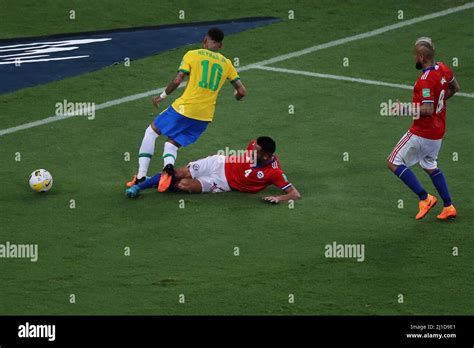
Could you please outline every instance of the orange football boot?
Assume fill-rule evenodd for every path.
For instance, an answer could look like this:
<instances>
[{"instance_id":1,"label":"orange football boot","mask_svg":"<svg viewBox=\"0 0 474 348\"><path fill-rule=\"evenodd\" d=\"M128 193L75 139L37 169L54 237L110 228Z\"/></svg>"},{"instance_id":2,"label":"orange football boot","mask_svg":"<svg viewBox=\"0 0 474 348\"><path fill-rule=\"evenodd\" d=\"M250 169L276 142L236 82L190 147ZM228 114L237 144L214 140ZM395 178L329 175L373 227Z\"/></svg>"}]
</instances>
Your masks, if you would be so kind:
<instances>
[{"instance_id":1,"label":"orange football boot","mask_svg":"<svg viewBox=\"0 0 474 348\"><path fill-rule=\"evenodd\" d=\"M454 206L451 204L450 206L446 207L443 208L442 212L438 215L437 216L438 219L443 220L453 219L456 218L457 214L457 212Z\"/></svg>"},{"instance_id":2,"label":"orange football boot","mask_svg":"<svg viewBox=\"0 0 474 348\"><path fill-rule=\"evenodd\" d=\"M145 176L140 179L137 179L137 175L134 175L131 181L127 182L126 185L126 186L130 188L131 187L135 185L137 185L142 182L146 180L151 177Z\"/></svg>"},{"instance_id":3,"label":"orange football boot","mask_svg":"<svg viewBox=\"0 0 474 348\"><path fill-rule=\"evenodd\" d=\"M170 186L171 185L174 173L174 168L172 164L167 164L169 165L166 165L162 172L158 186L158 192L165 192Z\"/></svg>"},{"instance_id":4,"label":"orange football boot","mask_svg":"<svg viewBox=\"0 0 474 348\"><path fill-rule=\"evenodd\" d=\"M420 200L419 205L419 211L417 215L416 214L416 219L419 220L423 218L437 203L437 199L436 197L429 194L428 193L428 197L424 200Z\"/></svg>"},{"instance_id":5,"label":"orange football boot","mask_svg":"<svg viewBox=\"0 0 474 348\"><path fill-rule=\"evenodd\" d=\"M137 183L137 177L138 176L134 175L131 181L127 182L126 185L126 186L130 188L131 187Z\"/></svg>"}]
</instances>

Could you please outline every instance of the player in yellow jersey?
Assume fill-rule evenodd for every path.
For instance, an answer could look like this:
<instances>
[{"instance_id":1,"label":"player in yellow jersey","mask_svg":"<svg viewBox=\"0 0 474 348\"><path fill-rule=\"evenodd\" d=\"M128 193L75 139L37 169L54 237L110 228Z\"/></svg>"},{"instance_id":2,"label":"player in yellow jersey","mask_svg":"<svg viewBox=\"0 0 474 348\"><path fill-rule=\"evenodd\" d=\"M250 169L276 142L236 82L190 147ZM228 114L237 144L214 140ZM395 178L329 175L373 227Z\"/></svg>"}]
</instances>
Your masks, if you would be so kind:
<instances>
[{"instance_id":1,"label":"player in yellow jersey","mask_svg":"<svg viewBox=\"0 0 474 348\"><path fill-rule=\"evenodd\" d=\"M176 76L161 95L152 98L152 102L156 106L180 85L187 75L189 79L183 94L177 99L167 109L160 113L146 130L139 152L139 171L127 185L130 187L145 180L149 165L154 152L156 138L160 135L164 135L168 137L164 145L163 159L164 167L158 187L159 192L166 191L171 184L178 148L194 143L206 129L209 123L213 120L218 93L226 80L230 80L235 89L235 98L240 101L246 94L246 90L240 79L238 74L231 61L218 52L222 45L224 34L219 28L212 28L207 33L204 39L202 49L188 51L183 57Z\"/></svg>"}]
</instances>

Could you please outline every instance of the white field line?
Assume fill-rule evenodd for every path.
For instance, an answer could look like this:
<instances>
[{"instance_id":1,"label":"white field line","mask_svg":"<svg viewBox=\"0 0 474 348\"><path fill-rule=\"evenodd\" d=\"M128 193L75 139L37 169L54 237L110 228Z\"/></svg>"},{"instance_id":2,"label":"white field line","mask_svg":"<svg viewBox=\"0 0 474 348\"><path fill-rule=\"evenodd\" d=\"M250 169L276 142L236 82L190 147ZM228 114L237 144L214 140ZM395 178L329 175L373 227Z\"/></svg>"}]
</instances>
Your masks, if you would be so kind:
<instances>
[{"instance_id":1,"label":"white field line","mask_svg":"<svg viewBox=\"0 0 474 348\"><path fill-rule=\"evenodd\" d=\"M380 81L349 77L337 75L328 74L312 72L297 70L264 66L256 66L255 69L284 73L299 75L314 77L318 78L331 79L341 81L346 81L359 83L364 84L397 88L411 90L413 90L413 86L401 84L391 83ZM455 95L470 98L474 98L474 93L464 93L460 92Z\"/></svg>"},{"instance_id":2,"label":"white field line","mask_svg":"<svg viewBox=\"0 0 474 348\"><path fill-rule=\"evenodd\" d=\"M51 116L43 119L31 122L17 126L6 129L0 130L0 136L16 132L22 130L27 129L46 124L62 120L73 117L77 117L76 113L67 113L69 114ZM145 92L124 97L99 104L95 105L95 110L99 110L118 105L132 101L155 95L162 93L165 89L165 87ZM183 82L179 87L183 86L187 83Z\"/></svg>"},{"instance_id":3,"label":"white field line","mask_svg":"<svg viewBox=\"0 0 474 348\"><path fill-rule=\"evenodd\" d=\"M257 66L266 65L297 57L324 49L344 44L350 42L368 38L401 28L422 22L428 20L445 16L454 13L466 10L474 7L474 1L460 6L451 8L441 11L399 22L370 31L352 36L336 40L326 43L314 46L301 50L282 55L256 63L248 65L239 70L239 71L251 69Z\"/></svg>"},{"instance_id":4,"label":"white field line","mask_svg":"<svg viewBox=\"0 0 474 348\"><path fill-rule=\"evenodd\" d=\"M244 66L238 69L239 73L247 70L301 56L310 53L350 42L367 38L382 34L386 32L394 30L428 20L444 16L469 9L474 7L474 1L460 6L451 8L441 11L399 22L370 31L336 40L323 44L317 45L301 50L278 56L255 63ZM52 116L39 120L6 129L0 130L0 136L13 133L18 131L35 127L75 116L67 115L69 116ZM162 92L165 87L141 93L109 101L96 105L96 110L102 109L154 95Z\"/></svg>"}]
</instances>

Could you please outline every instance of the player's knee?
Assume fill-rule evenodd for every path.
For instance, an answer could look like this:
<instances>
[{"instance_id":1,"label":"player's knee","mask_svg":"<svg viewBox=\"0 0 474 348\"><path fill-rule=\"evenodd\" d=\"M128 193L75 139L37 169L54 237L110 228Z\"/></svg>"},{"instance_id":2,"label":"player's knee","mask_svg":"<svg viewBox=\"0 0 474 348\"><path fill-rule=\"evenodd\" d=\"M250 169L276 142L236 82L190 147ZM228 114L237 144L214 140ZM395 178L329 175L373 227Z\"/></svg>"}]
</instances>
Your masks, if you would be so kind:
<instances>
[{"instance_id":1,"label":"player's knee","mask_svg":"<svg viewBox=\"0 0 474 348\"><path fill-rule=\"evenodd\" d=\"M174 140L170 138L168 138L167 141L168 142L172 144L178 148L179 148L182 146Z\"/></svg>"},{"instance_id":2,"label":"player's knee","mask_svg":"<svg viewBox=\"0 0 474 348\"><path fill-rule=\"evenodd\" d=\"M151 123L147 129L146 128L145 134L150 134L154 136L157 136L161 134L160 130L156 127L154 123Z\"/></svg>"},{"instance_id":3,"label":"player's knee","mask_svg":"<svg viewBox=\"0 0 474 348\"><path fill-rule=\"evenodd\" d=\"M390 171L395 172L397 168L397 166L389 161L387 161L387 167Z\"/></svg>"}]
</instances>

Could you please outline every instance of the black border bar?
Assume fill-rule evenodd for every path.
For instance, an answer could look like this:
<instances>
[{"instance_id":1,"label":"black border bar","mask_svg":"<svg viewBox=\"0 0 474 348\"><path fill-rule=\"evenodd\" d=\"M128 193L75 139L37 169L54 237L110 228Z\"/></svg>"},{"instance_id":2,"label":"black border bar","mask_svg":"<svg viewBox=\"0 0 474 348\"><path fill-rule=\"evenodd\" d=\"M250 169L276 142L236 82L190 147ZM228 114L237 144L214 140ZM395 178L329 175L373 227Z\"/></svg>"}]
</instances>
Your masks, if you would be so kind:
<instances>
[{"instance_id":1,"label":"black border bar","mask_svg":"<svg viewBox=\"0 0 474 348\"><path fill-rule=\"evenodd\" d=\"M468 316L0 316L0 347L5 348L16 344L38 346L64 344L146 344L226 344L230 343L279 344L311 343L328 344L380 344L424 346L445 345L449 346L460 345L474 347L474 316ZM45 338L18 338L19 326L28 323L38 325L55 325L56 341L50 342ZM406 334L450 334L450 338L408 338Z\"/></svg>"}]
</instances>

